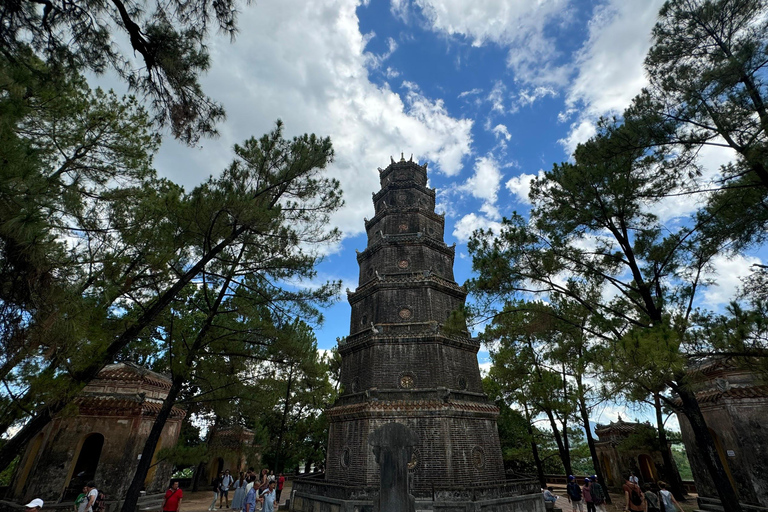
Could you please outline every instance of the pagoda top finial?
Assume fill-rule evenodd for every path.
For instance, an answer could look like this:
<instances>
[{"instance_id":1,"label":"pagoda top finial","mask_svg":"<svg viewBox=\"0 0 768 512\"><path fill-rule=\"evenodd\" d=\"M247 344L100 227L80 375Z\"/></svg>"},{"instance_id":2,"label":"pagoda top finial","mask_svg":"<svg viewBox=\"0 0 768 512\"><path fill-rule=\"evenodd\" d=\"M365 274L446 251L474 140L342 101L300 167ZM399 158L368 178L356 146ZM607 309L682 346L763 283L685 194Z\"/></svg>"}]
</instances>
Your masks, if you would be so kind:
<instances>
[{"instance_id":1,"label":"pagoda top finial","mask_svg":"<svg viewBox=\"0 0 768 512\"><path fill-rule=\"evenodd\" d=\"M404 154L405 153L401 152L401 157L400 162L403 163L405 162Z\"/></svg>"}]
</instances>

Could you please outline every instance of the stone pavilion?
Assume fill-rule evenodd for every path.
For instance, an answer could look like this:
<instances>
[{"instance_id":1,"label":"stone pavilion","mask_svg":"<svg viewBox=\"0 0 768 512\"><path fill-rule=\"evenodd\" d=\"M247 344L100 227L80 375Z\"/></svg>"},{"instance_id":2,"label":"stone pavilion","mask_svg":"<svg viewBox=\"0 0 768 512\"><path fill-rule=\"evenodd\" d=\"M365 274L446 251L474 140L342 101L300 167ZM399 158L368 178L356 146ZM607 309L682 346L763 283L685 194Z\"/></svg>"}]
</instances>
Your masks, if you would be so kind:
<instances>
[{"instance_id":1,"label":"stone pavilion","mask_svg":"<svg viewBox=\"0 0 768 512\"><path fill-rule=\"evenodd\" d=\"M650 483L654 485L660 480L671 482L680 479L677 467L672 468L676 475L664 475L663 456L659 449L657 431L650 424L623 421L620 416L617 421L604 425L596 425L595 432L599 439L595 443L595 448L605 476L605 482L610 489L617 492L621 492L625 475L632 470L639 478L641 484ZM633 442L629 439L634 436L642 442Z\"/></svg>"},{"instance_id":2,"label":"stone pavilion","mask_svg":"<svg viewBox=\"0 0 768 512\"><path fill-rule=\"evenodd\" d=\"M171 381L167 377L130 363L119 363L106 366L83 390L75 401L78 410L75 415L60 414L26 446L11 485L10 498L25 502L32 498L42 498L47 504L72 500L81 492L85 483L93 479L110 500L121 498L130 484L146 439L171 385ZM162 432L155 457L160 449L173 447L177 441L185 411L175 406ZM148 494L164 491L171 477L172 465L159 461L149 472L145 481L145 488Z\"/></svg>"},{"instance_id":3,"label":"stone pavilion","mask_svg":"<svg viewBox=\"0 0 768 512\"><path fill-rule=\"evenodd\" d=\"M329 410L329 442L324 474L298 479L294 484L292 510L305 512L370 511L379 493L380 471L369 442L370 435L385 424L400 423L418 436L408 467L409 492L415 497L416 510L469 511L543 511L544 507L537 481L532 479L506 480L496 421L499 412L483 392L477 357L479 342L470 336L462 319L456 328L467 292L455 282L453 272L455 249L444 242L445 216L435 213L435 190L427 186L427 166L403 159L379 170L381 190L373 194L375 217L364 220L368 240L367 249L357 254L359 286L347 295L351 308L350 334L340 346L342 394Z\"/></svg>"},{"instance_id":4,"label":"stone pavilion","mask_svg":"<svg viewBox=\"0 0 768 512\"><path fill-rule=\"evenodd\" d=\"M696 383L696 396L703 415L715 443L718 454L732 483L736 490L743 509L768 511L768 384L748 368L729 357L709 359L689 371L689 375ZM685 415L678 414L683 442L686 448L702 509L720 504L715 485L708 473L703 459L695 448L693 432Z\"/></svg>"}]
</instances>

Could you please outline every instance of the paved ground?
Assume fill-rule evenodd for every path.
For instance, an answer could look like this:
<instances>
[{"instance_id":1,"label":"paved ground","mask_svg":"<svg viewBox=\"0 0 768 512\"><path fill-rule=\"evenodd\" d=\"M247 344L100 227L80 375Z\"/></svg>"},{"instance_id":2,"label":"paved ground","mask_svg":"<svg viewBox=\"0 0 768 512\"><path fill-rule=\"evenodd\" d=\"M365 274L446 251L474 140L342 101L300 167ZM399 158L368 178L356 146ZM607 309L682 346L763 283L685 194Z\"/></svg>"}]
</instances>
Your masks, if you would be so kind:
<instances>
[{"instance_id":1,"label":"paved ground","mask_svg":"<svg viewBox=\"0 0 768 512\"><path fill-rule=\"evenodd\" d=\"M182 503L181 512L207 512L212 500L212 492L208 491L190 492L185 491ZM624 512L624 496L619 494L611 493L612 504L605 504L605 512ZM565 496L565 488L561 486L554 486L555 494L562 497L557 501L556 506L560 508L565 512L572 512L572 509ZM696 498L696 494L689 494L686 502L681 503L685 512L693 512L697 507ZM281 509L286 510L282 507L290 496L291 488L291 482L286 482L281 498ZM223 508L219 510L217 501L217 511L226 512L232 512L232 510Z\"/></svg>"},{"instance_id":2,"label":"paved ground","mask_svg":"<svg viewBox=\"0 0 768 512\"><path fill-rule=\"evenodd\" d=\"M625 499L623 494L609 493L611 498L612 504L604 504L605 512L624 512ZM572 512L571 504L567 500L566 494L564 486L553 485L554 493L561 497L556 503L556 507L561 508L565 512ZM686 502L679 502L685 512L692 512L698 508L696 494L688 494ZM584 506L584 512L586 512L586 506Z\"/></svg>"},{"instance_id":3,"label":"paved ground","mask_svg":"<svg viewBox=\"0 0 768 512\"><path fill-rule=\"evenodd\" d=\"M181 506L181 512L207 512L213 498L213 491L206 491L192 492L184 491L184 494ZM290 497L291 487L291 483L286 481L281 497L281 501L280 506L284 505L286 500ZM222 512L234 512L230 509L220 508L217 500L216 510ZM230 503L231 505L232 492L230 492Z\"/></svg>"}]
</instances>

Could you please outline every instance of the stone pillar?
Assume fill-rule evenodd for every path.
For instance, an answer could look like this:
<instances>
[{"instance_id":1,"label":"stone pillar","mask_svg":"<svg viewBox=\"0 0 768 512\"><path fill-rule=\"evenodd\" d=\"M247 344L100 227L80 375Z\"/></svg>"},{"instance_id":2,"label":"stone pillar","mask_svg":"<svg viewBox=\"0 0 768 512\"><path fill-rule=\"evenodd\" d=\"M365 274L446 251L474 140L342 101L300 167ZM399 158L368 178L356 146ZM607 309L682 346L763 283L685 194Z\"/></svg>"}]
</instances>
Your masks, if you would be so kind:
<instances>
[{"instance_id":1,"label":"stone pillar","mask_svg":"<svg viewBox=\"0 0 768 512\"><path fill-rule=\"evenodd\" d=\"M380 467L380 490L378 498L374 505L375 512L415 512L415 499L408 491L408 464L411 459L413 447L417 445L419 441L418 435L412 430L400 423L387 423L370 434L368 442L372 447L375 458Z\"/></svg>"}]
</instances>

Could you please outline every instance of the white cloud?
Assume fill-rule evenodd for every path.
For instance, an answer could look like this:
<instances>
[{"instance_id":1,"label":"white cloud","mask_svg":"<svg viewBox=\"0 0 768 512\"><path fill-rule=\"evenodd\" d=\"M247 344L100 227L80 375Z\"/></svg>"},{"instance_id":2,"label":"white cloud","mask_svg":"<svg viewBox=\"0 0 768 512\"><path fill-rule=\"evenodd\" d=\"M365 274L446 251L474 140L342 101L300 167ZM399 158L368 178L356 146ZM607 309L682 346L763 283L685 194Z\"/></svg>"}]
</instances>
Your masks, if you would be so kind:
<instances>
[{"instance_id":1,"label":"white cloud","mask_svg":"<svg viewBox=\"0 0 768 512\"><path fill-rule=\"evenodd\" d=\"M189 149L167 138L155 160L159 172L190 187L221 171L232 158L231 147L252 135L258 136L272 129L277 118L284 120L287 137L306 132L332 136L336 159L327 172L341 181L346 205L332 220L347 236L362 232L361 218L372 215L371 192L379 189L377 167L388 165L390 154L413 153L415 159L429 159L434 166L429 170L455 175L461 170L462 158L470 154L472 120L453 118L440 99L426 97L413 83L398 91L370 82L368 67L372 59L365 51L367 38L361 33L356 12L359 3L354 0L324 0L313 2L287 1L259 3L243 10L238 21L244 29L232 45L224 38L213 38L210 45L212 69L203 79L203 88L227 108L228 120L220 126L220 139L203 141L200 150ZM388 44L391 52L396 46L393 41Z\"/></svg>"},{"instance_id":2,"label":"white cloud","mask_svg":"<svg viewBox=\"0 0 768 512\"><path fill-rule=\"evenodd\" d=\"M512 105L512 111L517 111L523 107L530 106L538 100L547 97L554 97L558 96L557 90L552 87L539 86L532 88L524 88L520 90L513 96Z\"/></svg>"},{"instance_id":3,"label":"white cloud","mask_svg":"<svg viewBox=\"0 0 768 512\"><path fill-rule=\"evenodd\" d=\"M463 98L468 96L472 96L480 94L483 90L479 88L473 88L473 89L466 91L461 92L458 96L458 98Z\"/></svg>"},{"instance_id":4,"label":"white cloud","mask_svg":"<svg viewBox=\"0 0 768 512\"><path fill-rule=\"evenodd\" d=\"M522 173L519 175L511 178L504 186L516 197L519 202L526 204L530 204L529 195L531 185L531 181L537 177L537 175ZM538 177L543 177L544 173L543 169L538 171Z\"/></svg>"},{"instance_id":5,"label":"white cloud","mask_svg":"<svg viewBox=\"0 0 768 512\"><path fill-rule=\"evenodd\" d=\"M502 124L497 124L491 131L493 132L497 139L503 138L505 141L509 141L511 139L511 135L507 127Z\"/></svg>"},{"instance_id":6,"label":"white cloud","mask_svg":"<svg viewBox=\"0 0 768 512\"><path fill-rule=\"evenodd\" d=\"M395 69L391 67L387 67L385 74L385 76L389 79L395 78L399 76L400 76L400 72Z\"/></svg>"},{"instance_id":7,"label":"white cloud","mask_svg":"<svg viewBox=\"0 0 768 512\"><path fill-rule=\"evenodd\" d=\"M388 50L382 54L374 54L370 52L366 52L364 53L367 63L371 68L376 69L380 68L384 61L390 58L391 56L396 50L398 46L396 42L393 38L389 37L387 41ZM373 37L365 39L366 44ZM389 67L387 71L389 71Z\"/></svg>"},{"instance_id":8,"label":"white cloud","mask_svg":"<svg viewBox=\"0 0 768 512\"><path fill-rule=\"evenodd\" d=\"M505 85L500 81L496 81L493 87L487 97L487 101L491 103L493 111L503 114L505 113L504 102L504 93L506 89Z\"/></svg>"},{"instance_id":9,"label":"white cloud","mask_svg":"<svg viewBox=\"0 0 768 512\"><path fill-rule=\"evenodd\" d=\"M600 115L621 114L631 100L647 82L642 65L650 45L650 34L663 0L652 0L645 2L627 2L623 0L610 0L597 8L589 24L589 38L576 57L577 74L568 90L566 98L566 110L561 116L561 121L578 111L579 116L572 126L570 135L563 142L570 155L577 143L585 141L594 132L594 125L590 131L585 125L594 123Z\"/></svg>"},{"instance_id":10,"label":"white cloud","mask_svg":"<svg viewBox=\"0 0 768 512\"><path fill-rule=\"evenodd\" d=\"M569 12L569 0L540 0L535 2L523 0L478 0L470 2L463 0L413 0L431 29L452 36L463 37L470 40L473 46L481 46L489 42L509 48L507 63L515 72L515 79L524 82L543 84L563 84L567 73L564 67L551 64L556 53L555 44L550 34L558 24L567 21ZM391 10L406 21L410 9L407 0L391 0Z\"/></svg>"},{"instance_id":11,"label":"white cloud","mask_svg":"<svg viewBox=\"0 0 768 512\"><path fill-rule=\"evenodd\" d=\"M586 141L597 133L595 124L593 119L584 119L571 125L571 130L567 137L558 141L564 148L566 151L568 156L572 155L578 144Z\"/></svg>"},{"instance_id":12,"label":"white cloud","mask_svg":"<svg viewBox=\"0 0 768 512\"><path fill-rule=\"evenodd\" d=\"M704 293L703 302L708 306L716 309L727 304L727 303L736 298L739 286L742 284L740 279L750 274L752 264L761 264L761 260L758 257L737 255L738 256L730 257L723 255L719 255L712 259L711 263L714 268L712 272L707 272L703 277L714 280L715 284L708 287Z\"/></svg>"},{"instance_id":13,"label":"white cloud","mask_svg":"<svg viewBox=\"0 0 768 512\"><path fill-rule=\"evenodd\" d=\"M481 228L486 229L490 229L497 233L501 233L501 223L490 219L486 217L479 216L474 213L469 213L461 218L454 226L453 236L460 242L467 242L474 231Z\"/></svg>"},{"instance_id":14,"label":"white cloud","mask_svg":"<svg viewBox=\"0 0 768 512\"><path fill-rule=\"evenodd\" d=\"M476 159L474 167L474 174L462 185L457 190L469 193L474 197L483 200L483 204L481 210L488 217L497 221L501 217L496 207L496 203L502 177L498 163L492 155L487 155Z\"/></svg>"}]
</instances>

